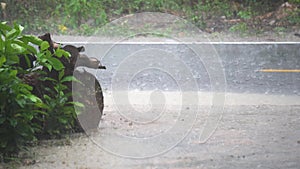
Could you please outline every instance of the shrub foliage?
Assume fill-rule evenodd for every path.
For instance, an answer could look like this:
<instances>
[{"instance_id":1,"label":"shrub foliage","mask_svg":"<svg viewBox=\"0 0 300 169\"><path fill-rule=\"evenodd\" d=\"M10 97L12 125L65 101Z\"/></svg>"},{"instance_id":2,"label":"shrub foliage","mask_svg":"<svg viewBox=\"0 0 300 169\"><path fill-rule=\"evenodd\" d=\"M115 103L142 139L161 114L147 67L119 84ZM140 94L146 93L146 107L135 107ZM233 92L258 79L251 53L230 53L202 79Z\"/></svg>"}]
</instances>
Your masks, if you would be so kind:
<instances>
[{"instance_id":1,"label":"shrub foliage","mask_svg":"<svg viewBox=\"0 0 300 169\"><path fill-rule=\"evenodd\" d=\"M40 1L32 0L7 0L1 9L2 19L11 23L16 22L26 26L26 31L32 33L39 34L47 31L58 34L76 34L91 35L100 27L113 20L128 14L143 12L164 12L176 15L192 22L204 30L208 25L208 20L224 17L229 20L238 18L247 19L248 23L250 18L255 18L256 16L263 15L271 11L275 11L281 5L287 1L285 0L226 0L175 0L171 1L167 0L150 0L146 1L138 0L67 0L59 0L55 1L47 0ZM299 9L290 14L287 22L291 25L299 25ZM299 6L299 0L288 0L289 3Z\"/></svg>"},{"instance_id":2,"label":"shrub foliage","mask_svg":"<svg viewBox=\"0 0 300 169\"><path fill-rule=\"evenodd\" d=\"M36 141L37 136L59 136L64 133L72 131L76 117L72 102L68 101L69 93L64 93L66 86L62 83L73 80L73 77L64 76L64 66L56 56L69 57L70 54L60 49L52 53L48 50L49 44L36 37L22 34L23 27L19 25L15 25L11 27L2 22L0 25L0 110L0 155L7 159L14 155L28 143ZM59 72L58 77L54 79L47 78L39 67L45 67L50 71L54 69ZM20 65L20 57L25 57L26 63L30 63L27 56L34 56L36 59L35 64L25 68ZM26 78L35 78L36 83L41 84L45 81L51 82L51 86L37 86L30 84Z\"/></svg>"}]
</instances>

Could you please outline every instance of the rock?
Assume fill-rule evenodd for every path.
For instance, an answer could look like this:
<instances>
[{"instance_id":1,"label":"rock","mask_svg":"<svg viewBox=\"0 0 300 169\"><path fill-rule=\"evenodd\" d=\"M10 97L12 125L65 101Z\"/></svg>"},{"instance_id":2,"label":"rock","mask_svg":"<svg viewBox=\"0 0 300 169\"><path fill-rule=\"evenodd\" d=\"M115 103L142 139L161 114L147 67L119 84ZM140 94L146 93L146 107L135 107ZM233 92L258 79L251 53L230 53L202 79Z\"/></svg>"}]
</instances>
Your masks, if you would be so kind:
<instances>
[{"instance_id":1,"label":"rock","mask_svg":"<svg viewBox=\"0 0 300 169\"><path fill-rule=\"evenodd\" d=\"M36 163L36 160L32 159L24 159L22 163L24 164L22 165L29 166L27 165L32 165Z\"/></svg>"},{"instance_id":2,"label":"rock","mask_svg":"<svg viewBox=\"0 0 300 169\"><path fill-rule=\"evenodd\" d=\"M276 20L271 20L269 23L269 25L273 26L276 22Z\"/></svg>"}]
</instances>

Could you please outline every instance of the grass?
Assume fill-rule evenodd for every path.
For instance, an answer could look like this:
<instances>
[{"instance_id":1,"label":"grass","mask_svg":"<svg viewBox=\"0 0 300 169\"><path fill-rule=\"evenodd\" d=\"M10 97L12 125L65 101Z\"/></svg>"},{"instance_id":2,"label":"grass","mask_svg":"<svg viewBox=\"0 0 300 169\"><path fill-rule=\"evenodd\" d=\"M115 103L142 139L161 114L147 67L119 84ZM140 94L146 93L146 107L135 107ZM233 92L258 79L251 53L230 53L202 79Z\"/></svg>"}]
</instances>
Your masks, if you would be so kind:
<instances>
[{"instance_id":1,"label":"grass","mask_svg":"<svg viewBox=\"0 0 300 169\"><path fill-rule=\"evenodd\" d=\"M232 0L195 1L195 0L186 1L178 0L171 1L163 0L150 0L145 2L140 0L130 0L126 1L118 0L105 0L101 1L95 0L75 0L65 1L59 0L54 2L49 0L46 0L41 3L34 0L22 1L13 0L7 2L6 8L1 11L6 13L6 20L11 23L16 22L26 26L25 33L40 34L46 32L51 32L55 34L84 35L91 35L100 28L115 19L131 14L146 12L160 12L172 14L185 19L192 23L199 28L203 30L210 28L209 22L216 20L223 16L228 20L238 18L245 20L242 24L236 25L233 24L225 26L222 30L227 30L235 32L245 32L247 28L245 23L250 21L253 17L263 14L267 12L276 10L284 1L268 2L270 1L252 1L248 0L240 3ZM287 19L291 25L300 25L299 11L294 11ZM299 5L299 0L290 0L290 2Z\"/></svg>"}]
</instances>

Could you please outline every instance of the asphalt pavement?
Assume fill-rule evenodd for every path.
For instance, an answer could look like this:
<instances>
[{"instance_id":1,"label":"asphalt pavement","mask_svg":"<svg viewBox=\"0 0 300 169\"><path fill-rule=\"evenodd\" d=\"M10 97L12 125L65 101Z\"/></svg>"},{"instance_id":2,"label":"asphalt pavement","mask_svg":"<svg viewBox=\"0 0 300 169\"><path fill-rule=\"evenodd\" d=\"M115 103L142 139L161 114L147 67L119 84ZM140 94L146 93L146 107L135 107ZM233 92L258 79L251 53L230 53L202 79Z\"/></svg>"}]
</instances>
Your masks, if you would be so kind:
<instances>
[{"instance_id":1,"label":"asphalt pavement","mask_svg":"<svg viewBox=\"0 0 300 169\"><path fill-rule=\"evenodd\" d=\"M31 152L35 155L36 160L34 165L24 166L20 168L73 168L88 169L92 168L107 169L122 168L138 169L153 168L157 169L216 168L244 168L248 169L257 168L300 168L300 72L300 43L294 43L204 43L200 44L194 43L180 44L172 42L156 43L119 43L115 44L95 43L77 43L77 45L83 44L86 48L86 55L100 59L108 70L98 70L84 69L94 73L101 84L104 92L104 116L96 130L87 131L87 135L72 136L68 145L51 146L46 143L36 147L32 148Z\"/></svg>"},{"instance_id":2,"label":"asphalt pavement","mask_svg":"<svg viewBox=\"0 0 300 169\"><path fill-rule=\"evenodd\" d=\"M88 43L83 45L86 47L86 54L91 57L95 57L101 60L103 64L107 66L107 71L97 71L97 76L103 87L108 90L151 90L174 91L181 90L185 91L189 90L196 91L213 91L213 84L212 80L219 82L221 78L225 78L226 83L222 84L226 91L232 93L254 93L284 95L300 95L300 43L294 42L246 42L242 43L226 42L209 42L189 43L185 44L174 42L163 42L109 43ZM196 80L197 85L181 86L179 85L191 79ZM128 71L132 69L137 72ZM112 82L114 89L112 89ZM219 70L213 70L214 68Z\"/></svg>"}]
</instances>

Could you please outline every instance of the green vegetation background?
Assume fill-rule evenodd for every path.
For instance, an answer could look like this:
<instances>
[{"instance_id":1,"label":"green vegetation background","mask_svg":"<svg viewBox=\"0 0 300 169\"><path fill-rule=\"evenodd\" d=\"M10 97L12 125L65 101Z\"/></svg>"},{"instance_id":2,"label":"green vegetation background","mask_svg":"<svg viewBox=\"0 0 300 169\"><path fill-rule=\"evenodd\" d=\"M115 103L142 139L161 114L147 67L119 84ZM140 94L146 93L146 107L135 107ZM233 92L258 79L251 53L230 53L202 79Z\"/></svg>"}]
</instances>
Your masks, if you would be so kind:
<instances>
[{"instance_id":1,"label":"green vegetation background","mask_svg":"<svg viewBox=\"0 0 300 169\"><path fill-rule=\"evenodd\" d=\"M209 0L149 0L147 1L141 0L58 0L54 1L48 0L39 1L35 0L8 0L3 2L1 10L2 16L1 20L9 21L11 24L15 22L25 26L25 33L40 34L47 32L54 34L83 35L91 35L95 30L109 22L122 16L139 12L163 12L172 14L181 17L190 21L203 30L210 31L251 31L259 32L268 31L287 31L294 26L299 26L300 22L300 14L299 10L300 0ZM272 24L266 23L259 17L270 12L275 11L285 2L292 4L296 9L291 11L287 11L288 16L280 19L282 24ZM241 19L241 22L220 22L221 18L226 20ZM211 22L214 22L215 27L211 26Z\"/></svg>"}]
</instances>

